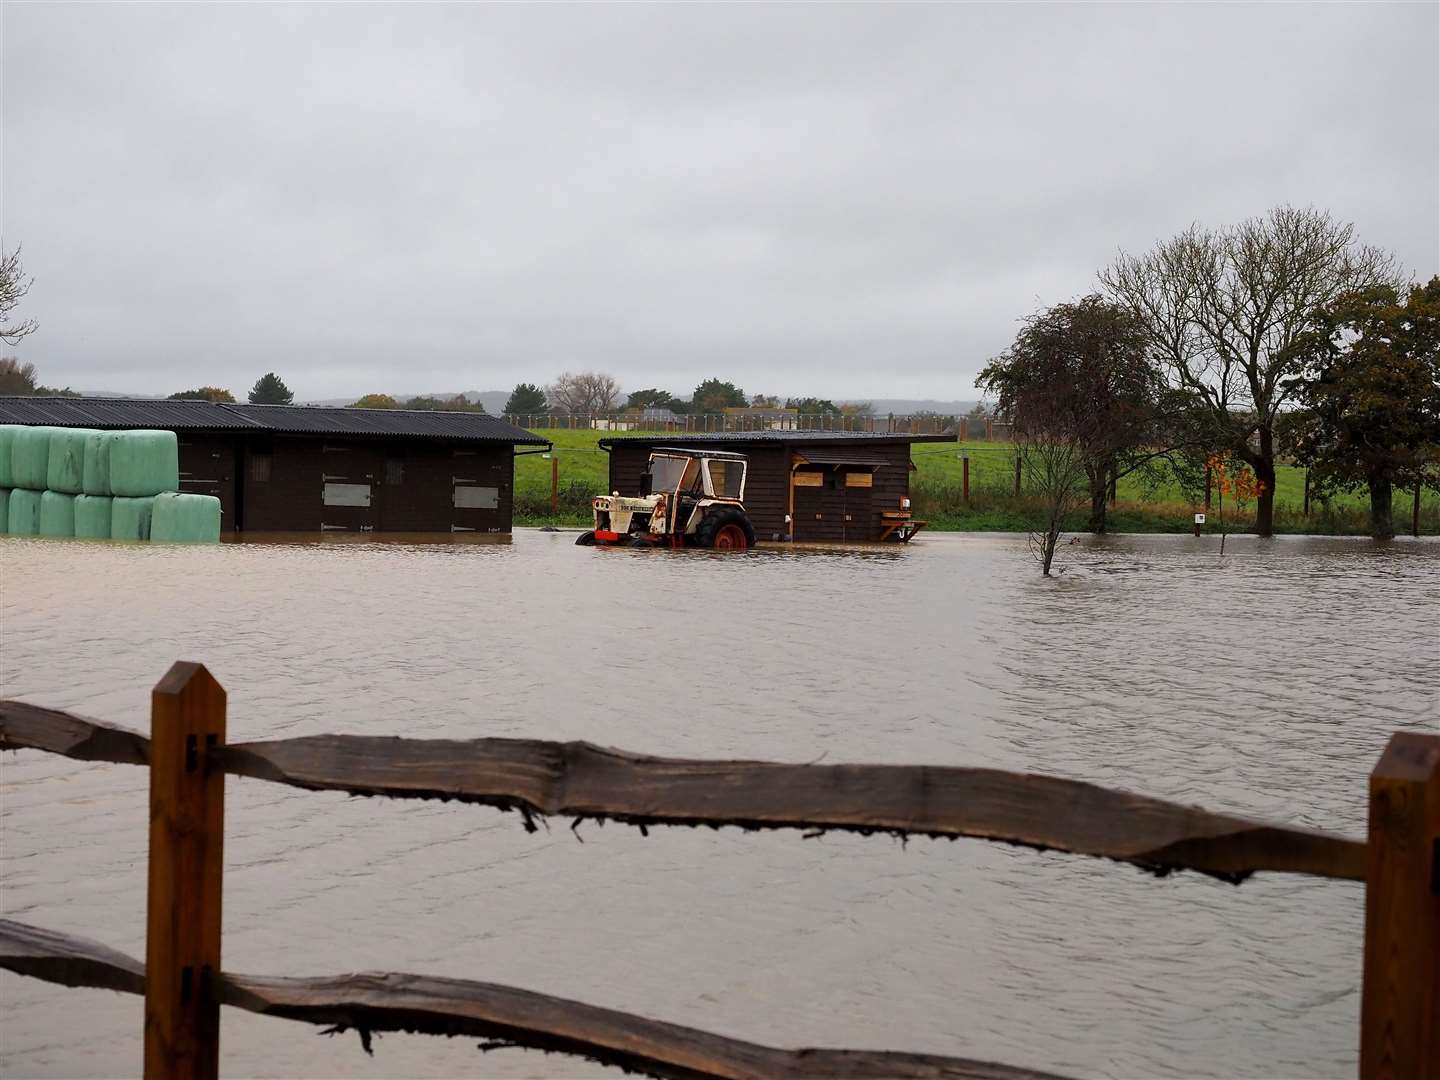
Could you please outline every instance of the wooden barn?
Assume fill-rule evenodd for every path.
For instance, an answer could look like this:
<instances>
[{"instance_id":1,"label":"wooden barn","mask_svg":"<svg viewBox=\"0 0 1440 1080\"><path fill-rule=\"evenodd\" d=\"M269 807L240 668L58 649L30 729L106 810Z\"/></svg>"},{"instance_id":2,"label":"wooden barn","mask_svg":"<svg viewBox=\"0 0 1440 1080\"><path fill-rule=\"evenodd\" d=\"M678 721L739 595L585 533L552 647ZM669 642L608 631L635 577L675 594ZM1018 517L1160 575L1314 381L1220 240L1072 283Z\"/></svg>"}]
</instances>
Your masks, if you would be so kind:
<instances>
[{"instance_id":1,"label":"wooden barn","mask_svg":"<svg viewBox=\"0 0 1440 1080\"><path fill-rule=\"evenodd\" d=\"M261 405L141 399L50 397L0 397L0 423L102 429L161 429L177 433L181 490L220 498L223 532L387 531L394 532L510 533L512 527L513 459L517 447L549 447L547 440L481 413Z\"/></svg>"},{"instance_id":2,"label":"wooden barn","mask_svg":"<svg viewBox=\"0 0 1440 1080\"><path fill-rule=\"evenodd\" d=\"M869 542L884 540L908 505L912 443L954 440L954 436L810 431L755 431L742 433L662 434L601 439L599 446L609 452L609 487L623 494L637 494L651 449L665 446L715 449L746 454L748 463L744 502L759 539L784 541Z\"/></svg>"}]
</instances>

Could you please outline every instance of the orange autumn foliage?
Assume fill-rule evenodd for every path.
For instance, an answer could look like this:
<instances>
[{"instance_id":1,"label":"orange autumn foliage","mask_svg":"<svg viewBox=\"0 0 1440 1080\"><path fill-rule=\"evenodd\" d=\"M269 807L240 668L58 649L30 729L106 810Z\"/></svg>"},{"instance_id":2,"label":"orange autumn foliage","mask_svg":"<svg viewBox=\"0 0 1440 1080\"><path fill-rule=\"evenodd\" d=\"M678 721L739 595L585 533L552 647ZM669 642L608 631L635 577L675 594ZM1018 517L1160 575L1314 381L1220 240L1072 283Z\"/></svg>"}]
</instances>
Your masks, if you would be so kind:
<instances>
[{"instance_id":1,"label":"orange autumn foliage","mask_svg":"<svg viewBox=\"0 0 1440 1080\"><path fill-rule=\"evenodd\" d=\"M1242 465L1231 468L1218 455L1210 455L1207 459L1207 465L1220 492L1233 498L1237 504L1242 506L1251 499L1258 497L1265 489L1265 483L1258 480L1250 469Z\"/></svg>"}]
</instances>

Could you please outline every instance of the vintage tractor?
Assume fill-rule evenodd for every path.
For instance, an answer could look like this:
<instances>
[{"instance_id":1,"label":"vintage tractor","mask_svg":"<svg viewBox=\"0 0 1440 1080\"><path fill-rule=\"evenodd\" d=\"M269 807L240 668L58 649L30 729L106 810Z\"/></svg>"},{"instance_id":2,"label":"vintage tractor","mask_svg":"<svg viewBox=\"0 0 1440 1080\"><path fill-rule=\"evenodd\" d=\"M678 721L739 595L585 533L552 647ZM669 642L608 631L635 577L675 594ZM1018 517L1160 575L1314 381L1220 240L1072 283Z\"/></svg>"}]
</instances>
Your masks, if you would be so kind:
<instances>
[{"instance_id":1,"label":"vintage tractor","mask_svg":"<svg viewBox=\"0 0 1440 1080\"><path fill-rule=\"evenodd\" d=\"M755 545L755 532L743 505L747 461L743 454L675 448L657 448L650 454L639 497L622 496L618 492L592 499L595 528L580 535L576 542L580 546L603 545L690 547L742 552Z\"/></svg>"}]
</instances>

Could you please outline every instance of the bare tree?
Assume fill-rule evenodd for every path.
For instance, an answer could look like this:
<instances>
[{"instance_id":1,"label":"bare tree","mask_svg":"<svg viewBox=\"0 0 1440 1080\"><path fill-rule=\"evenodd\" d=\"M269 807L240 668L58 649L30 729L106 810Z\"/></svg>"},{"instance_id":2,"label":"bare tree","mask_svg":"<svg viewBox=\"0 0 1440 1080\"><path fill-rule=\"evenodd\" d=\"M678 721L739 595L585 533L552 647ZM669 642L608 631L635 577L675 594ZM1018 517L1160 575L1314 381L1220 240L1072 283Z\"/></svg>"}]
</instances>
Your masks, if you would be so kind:
<instances>
[{"instance_id":1,"label":"bare tree","mask_svg":"<svg viewBox=\"0 0 1440 1080\"><path fill-rule=\"evenodd\" d=\"M0 394L9 395L32 395L36 393L37 383L37 372L34 363L21 363L17 357L2 357L0 361Z\"/></svg>"},{"instance_id":2,"label":"bare tree","mask_svg":"<svg viewBox=\"0 0 1440 1080\"><path fill-rule=\"evenodd\" d=\"M7 254L0 252L0 337L6 344L15 345L23 338L34 332L38 325L33 319L16 322L10 322L11 313L28 292L33 281L25 277L20 257L20 247Z\"/></svg>"},{"instance_id":3,"label":"bare tree","mask_svg":"<svg viewBox=\"0 0 1440 1080\"><path fill-rule=\"evenodd\" d=\"M1044 575L1050 576L1056 548L1066 520L1083 506L1086 487L1086 456L1081 441L1067 432L1020 424L1016 430L1015 440L1025 480L1025 489L1037 503L1039 511L1038 520L1028 537L1030 550L1040 564Z\"/></svg>"},{"instance_id":4,"label":"bare tree","mask_svg":"<svg viewBox=\"0 0 1440 1080\"><path fill-rule=\"evenodd\" d=\"M1152 350L1165 366L1170 386L1184 394L1218 449L1223 448L1251 466L1264 488L1257 501L1257 533L1272 534L1277 420L1292 393L1299 362L1295 347L1315 310L1346 291L1402 280L1396 262L1390 253L1355 242L1353 226L1314 208L1277 207L1267 215L1216 231L1195 226L1140 257L1123 253L1099 278L1111 295L1144 320Z\"/></svg>"},{"instance_id":5,"label":"bare tree","mask_svg":"<svg viewBox=\"0 0 1440 1080\"><path fill-rule=\"evenodd\" d=\"M544 391L550 406L558 412L572 414L593 414L614 411L619 398L619 384L615 378L607 374L592 371L576 373L564 372Z\"/></svg>"}]
</instances>

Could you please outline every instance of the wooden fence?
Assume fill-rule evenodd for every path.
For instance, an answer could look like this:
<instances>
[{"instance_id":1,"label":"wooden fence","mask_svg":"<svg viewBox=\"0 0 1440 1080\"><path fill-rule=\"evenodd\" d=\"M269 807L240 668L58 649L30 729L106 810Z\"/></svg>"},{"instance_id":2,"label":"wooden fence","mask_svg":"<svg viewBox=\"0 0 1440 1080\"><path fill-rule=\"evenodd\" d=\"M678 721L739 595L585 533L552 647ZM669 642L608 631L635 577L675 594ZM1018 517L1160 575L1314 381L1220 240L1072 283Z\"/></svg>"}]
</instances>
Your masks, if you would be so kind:
<instances>
[{"instance_id":1,"label":"wooden fence","mask_svg":"<svg viewBox=\"0 0 1440 1080\"><path fill-rule=\"evenodd\" d=\"M993 418L932 414L894 414L862 416L830 413L816 414L757 415L716 413L679 414L668 418L653 417L621 412L572 413L557 412L538 414L502 414L506 422L531 430L549 430L560 429L702 434L710 433L778 431L829 431L845 433L904 434L956 434L958 438L1007 441L1011 434L1010 424Z\"/></svg>"},{"instance_id":2,"label":"wooden fence","mask_svg":"<svg viewBox=\"0 0 1440 1080\"><path fill-rule=\"evenodd\" d=\"M334 735L230 744L225 738L225 692L201 664L176 663L153 691L150 736L26 703L0 700L0 749L37 749L77 759L149 766L151 815L145 964L94 942L0 919L0 967L64 985L98 987L145 995L145 1076L153 1078L217 1076L220 1004L359 1033L368 1051L372 1032L394 1030L476 1036L486 1044L565 1052L660 1078L778 1080L785 1078L1036 1078L1046 1074L992 1063L889 1051L772 1048L577 1002L486 983L394 973L279 979L222 972L221 953L224 777L228 772L308 789L387 797L456 799L518 813L532 832L539 815L614 820L639 826L709 825L975 838L1117 860L1160 875L1190 869L1238 884L1257 871L1282 872L1366 882L1366 916L1360 1043L1361 1078L1440 1078L1440 736L1397 732L1371 775L1368 841L1253 821L1070 780L987 769L934 766L812 765L654 758L585 744L514 739L436 740Z\"/></svg>"}]
</instances>

